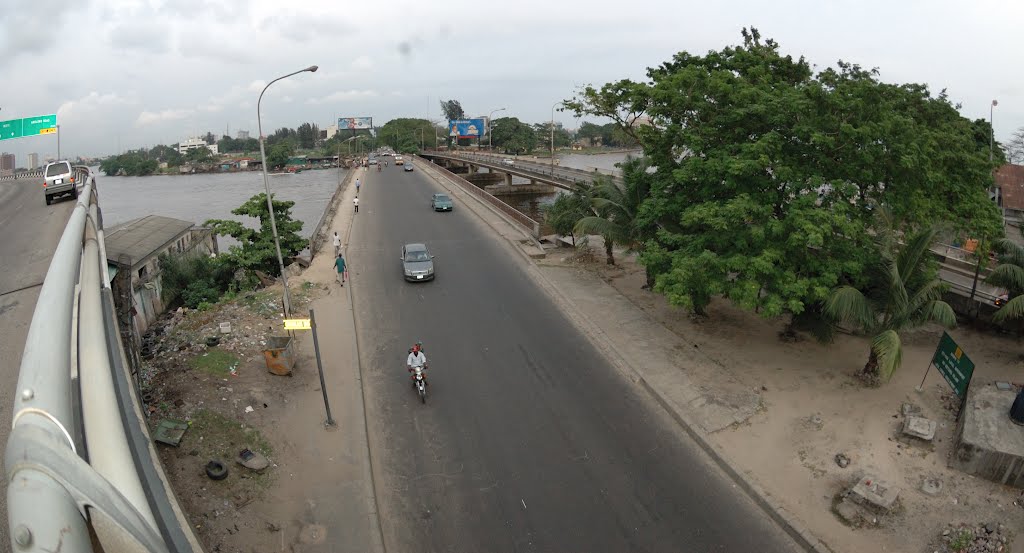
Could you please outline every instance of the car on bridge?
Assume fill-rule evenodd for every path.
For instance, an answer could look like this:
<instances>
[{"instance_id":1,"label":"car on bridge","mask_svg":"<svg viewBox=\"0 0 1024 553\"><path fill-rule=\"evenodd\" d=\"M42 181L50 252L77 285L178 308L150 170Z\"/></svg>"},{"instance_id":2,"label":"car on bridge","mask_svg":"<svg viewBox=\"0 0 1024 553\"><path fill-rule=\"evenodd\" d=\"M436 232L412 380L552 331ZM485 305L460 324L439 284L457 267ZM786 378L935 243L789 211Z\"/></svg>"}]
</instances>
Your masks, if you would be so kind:
<instances>
[{"instance_id":1,"label":"car on bridge","mask_svg":"<svg viewBox=\"0 0 1024 553\"><path fill-rule=\"evenodd\" d=\"M47 164L44 170L44 179L43 186L46 205L50 205L54 197L65 195L70 195L73 199L77 198L78 192L71 163L67 161L59 161Z\"/></svg>"},{"instance_id":2,"label":"car on bridge","mask_svg":"<svg viewBox=\"0 0 1024 553\"><path fill-rule=\"evenodd\" d=\"M396 165L404 165L404 161L403 157L399 155L400 156L395 156L394 161Z\"/></svg>"},{"instance_id":3,"label":"car on bridge","mask_svg":"<svg viewBox=\"0 0 1024 553\"><path fill-rule=\"evenodd\" d=\"M434 256L430 254L425 244L419 243L412 243L402 246L402 262L404 278L408 281L418 281L433 280L435 275L433 260Z\"/></svg>"},{"instance_id":4,"label":"car on bridge","mask_svg":"<svg viewBox=\"0 0 1024 553\"><path fill-rule=\"evenodd\" d=\"M506 158L501 161L502 165L509 166L514 166L514 160L510 158Z\"/></svg>"},{"instance_id":5,"label":"car on bridge","mask_svg":"<svg viewBox=\"0 0 1024 553\"><path fill-rule=\"evenodd\" d=\"M452 211L454 206L452 200L447 194L441 193L436 193L432 195L431 206L434 211Z\"/></svg>"}]
</instances>

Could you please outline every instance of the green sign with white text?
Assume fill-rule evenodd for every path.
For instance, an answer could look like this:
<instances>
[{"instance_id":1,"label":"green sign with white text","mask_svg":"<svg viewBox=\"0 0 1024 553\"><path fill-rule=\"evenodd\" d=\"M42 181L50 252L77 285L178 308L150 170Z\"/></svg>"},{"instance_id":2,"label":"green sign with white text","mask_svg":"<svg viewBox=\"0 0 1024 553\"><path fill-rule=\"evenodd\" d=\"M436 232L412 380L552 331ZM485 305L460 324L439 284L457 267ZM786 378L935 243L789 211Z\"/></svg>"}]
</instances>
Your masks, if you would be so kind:
<instances>
[{"instance_id":1,"label":"green sign with white text","mask_svg":"<svg viewBox=\"0 0 1024 553\"><path fill-rule=\"evenodd\" d=\"M57 117L54 113L50 115L38 116L4 121L0 121L0 140L19 138L47 134L52 134L57 132Z\"/></svg>"},{"instance_id":2,"label":"green sign with white text","mask_svg":"<svg viewBox=\"0 0 1024 553\"><path fill-rule=\"evenodd\" d=\"M973 374L975 365L948 334L944 332L932 361L935 366L959 397L964 397Z\"/></svg>"}]
</instances>

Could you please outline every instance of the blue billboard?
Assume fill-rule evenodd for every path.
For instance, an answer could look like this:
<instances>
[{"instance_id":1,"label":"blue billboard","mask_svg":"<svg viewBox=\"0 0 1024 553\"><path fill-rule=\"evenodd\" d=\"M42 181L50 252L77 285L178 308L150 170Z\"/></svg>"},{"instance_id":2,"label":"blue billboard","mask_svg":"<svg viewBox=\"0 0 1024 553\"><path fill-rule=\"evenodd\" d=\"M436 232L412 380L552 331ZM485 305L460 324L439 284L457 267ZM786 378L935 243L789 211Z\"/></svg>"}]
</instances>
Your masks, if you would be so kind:
<instances>
[{"instance_id":1,"label":"blue billboard","mask_svg":"<svg viewBox=\"0 0 1024 553\"><path fill-rule=\"evenodd\" d=\"M483 117L478 119L467 119L449 120L448 124L449 136L455 138L480 138L484 133L485 126Z\"/></svg>"},{"instance_id":2,"label":"blue billboard","mask_svg":"<svg viewBox=\"0 0 1024 553\"><path fill-rule=\"evenodd\" d=\"M348 118L339 118L338 125L339 130L347 130L345 129L356 130L371 129L373 126L372 121L372 117L350 117Z\"/></svg>"}]
</instances>

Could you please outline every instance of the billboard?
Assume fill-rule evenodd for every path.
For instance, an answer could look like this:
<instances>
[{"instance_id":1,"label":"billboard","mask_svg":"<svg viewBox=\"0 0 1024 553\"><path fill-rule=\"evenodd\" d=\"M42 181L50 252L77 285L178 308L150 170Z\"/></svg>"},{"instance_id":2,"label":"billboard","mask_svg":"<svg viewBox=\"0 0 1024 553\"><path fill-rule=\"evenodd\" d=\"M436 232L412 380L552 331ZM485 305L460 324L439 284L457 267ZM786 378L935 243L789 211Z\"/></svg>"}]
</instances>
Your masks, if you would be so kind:
<instances>
[{"instance_id":1,"label":"billboard","mask_svg":"<svg viewBox=\"0 0 1024 553\"><path fill-rule=\"evenodd\" d=\"M346 130L344 129L357 130L370 129L373 127L372 122L372 117L352 117L350 118L339 118L338 125L339 130Z\"/></svg>"},{"instance_id":2,"label":"billboard","mask_svg":"<svg viewBox=\"0 0 1024 553\"><path fill-rule=\"evenodd\" d=\"M449 136L456 137L461 139L466 138L479 138L483 135L485 126L483 117L476 119L465 119L449 120L448 124Z\"/></svg>"}]
</instances>

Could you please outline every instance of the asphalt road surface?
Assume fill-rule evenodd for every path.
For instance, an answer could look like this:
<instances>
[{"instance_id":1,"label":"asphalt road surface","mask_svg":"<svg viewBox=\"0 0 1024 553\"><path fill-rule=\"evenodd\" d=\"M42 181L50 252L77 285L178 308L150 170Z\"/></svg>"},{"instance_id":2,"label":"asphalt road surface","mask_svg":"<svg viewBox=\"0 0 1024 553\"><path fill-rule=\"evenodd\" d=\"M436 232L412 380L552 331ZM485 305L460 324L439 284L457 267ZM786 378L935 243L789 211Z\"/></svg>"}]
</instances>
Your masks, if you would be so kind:
<instances>
[{"instance_id":1,"label":"asphalt road surface","mask_svg":"<svg viewBox=\"0 0 1024 553\"><path fill-rule=\"evenodd\" d=\"M449 552L549 551L554 552L777 552L798 550L787 535L734 486L653 400L604 360L523 271L524 261L458 202L453 213L434 213L428 208L431 194L442 189L418 169L408 174L392 164L382 172L367 172L347 254L356 308L376 489L388 551ZM436 257L436 281L407 284L401 275L400 248L405 242L425 242ZM426 405L421 405L412 388L404 366L408 347L417 339L425 342L431 384Z\"/></svg>"},{"instance_id":2,"label":"asphalt road surface","mask_svg":"<svg viewBox=\"0 0 1024 553\"><path fill-rule=\"evenodd\" d=\"M0 443L5 448L9 433L22 353L39 291L53 253L77 200L58 198L50 207L45 204L40 178L23 179L0 181L0 233L4 237L0 242L0 335L0 429ZM0 549L6 550L9 543L6 504L7 479L2 479L0 486L0 545Z\"/></svg>"}]
</instances>

